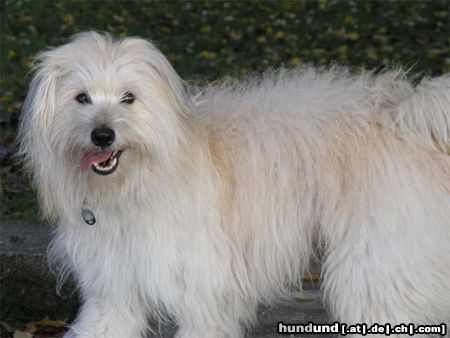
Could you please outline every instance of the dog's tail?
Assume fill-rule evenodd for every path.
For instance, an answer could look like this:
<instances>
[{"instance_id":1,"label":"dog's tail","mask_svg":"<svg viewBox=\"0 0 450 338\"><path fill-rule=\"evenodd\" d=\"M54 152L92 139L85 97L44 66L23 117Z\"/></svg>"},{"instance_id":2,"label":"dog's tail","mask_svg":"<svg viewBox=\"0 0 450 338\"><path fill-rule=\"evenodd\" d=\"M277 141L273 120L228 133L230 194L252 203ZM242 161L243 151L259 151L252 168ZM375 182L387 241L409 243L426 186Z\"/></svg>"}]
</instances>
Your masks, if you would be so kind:
<instances>
[{"instance_id":1,"label":"dog's tail","mask_svg":"<svg viewBox=\"0 0 450 338\"><path fill-rule=\"evenodd\" d=\"M411 132L429 145L445 153L450 154L450 74L431 79L425 79L416 87L411 96L403 101L397 106L395 120L396 124L407 132Z\"/></svg>"}]
</instances>

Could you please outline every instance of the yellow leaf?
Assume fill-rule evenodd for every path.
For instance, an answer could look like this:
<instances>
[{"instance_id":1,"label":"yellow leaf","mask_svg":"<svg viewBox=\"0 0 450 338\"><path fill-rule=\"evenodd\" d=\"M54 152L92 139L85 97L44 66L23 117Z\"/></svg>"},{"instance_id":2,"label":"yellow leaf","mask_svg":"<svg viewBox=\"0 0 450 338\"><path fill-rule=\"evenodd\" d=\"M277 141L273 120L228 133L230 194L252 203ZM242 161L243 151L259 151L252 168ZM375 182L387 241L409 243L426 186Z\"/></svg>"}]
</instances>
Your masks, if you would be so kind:
<instances>
[{"instance_id":1,"label":"yellow leaf","mask_svg":"<svg viewBox=\"0 0 450 338\"><path fill-rule=\"evenodd\" d=\"M275 36L276 39L280 39L284 38L284 34L285 36L284 32L280 31L277 31L276 35Z\"/></svg>"},{"instance_id":2,"label":"yellow leaf","mask_svg":"<svg viewBox=\"0 0 450 338\"><path fill-rule=\"evenodd\" d=\"M291 59L290 64L295 66L300 64L301 63L301 59L299 57L295 57Z\"/></svg>"},{"instance_id":3,"label":"yellow leaf","mask_svg":"<svg viewBox=\"0 0 450 338\"><path fill-rule=\"evenodd\" d=\"M314 282L319 281L320 277L318 274L305 274L303 277L303 281L312 281Z\"/></svg>"},{"instance_id":4,"label":"yellow leaf","mask_svg":"<svg viewBox=\"0 0 450 338\"><path fill-rule=\"evenodd\" d=\"M260 43L265 43L267 42L267 38L264 36L260 36L257 38L257 42Z\"/></svg>"},{"instance_id":5,"label":"yellow leaf","mask_svg":"<svg viewBox=\"0 0 450 338\"><path fill-rule=\"evenodd\" d=\"M359 34L355 32L347 34L347 38L352 41L357 41L359 38Z\"/></svg>"},{"instance_id":6,"label":"yellow leaf","mask_svg":"<svg viewBox=\"0 0 450 338\"><path fill-rule=\"evenodd\" d=\"M27 68L30 69L33 67L33 62L30 60L26 60L24 63Z\"/></svg>"},{"instance_id":7,"label":"yellow leaf","mask_svg":"<svg viewBox=\"0 0 450 338\"><path fill-rule=\"evenodd\" d=\"M210 25L205 25L200 28L200 32L205 33L210 33L211 31L212 30Z\"/></svg>"},{"instance_id":8,"label":"yellow leaf","mask_svg":"<svg viewBox=\"0 0 450 338\"><path fill-rule=\"evenodd\" d=\"M200 57L208 60L212 60L216 58L216 53L206 50L203 50L199 55Z\"/></svg>"},{"instance_id":9,"label":"yellow leaf","mask_svg":"<svg viewBox=\"0 0 450 338\"><path fill-rule=\"evenodd\" d=\"M11 59L17 56L17 54L15 50L11 49L10 48L7 52L8 59Z\"/></svg>"},{"instance_id":10,"label":"yellow leaf","mask_svg":"<svg viewBox=\"0 0 450 338\"><path fill-rule=\"evenodd\" d=\"M347 24L354 24L355 22L355 18L353 16L349 15L344 18L344 23Z\"/></svg>"},{"instance_id":11,"label":"yellow leaf","mask_svg":"<svg viewBox=\"0 0 450 338\"><path fill-rule=\"evenodd\" d=\"M42 325L49 327L58 328L64 327L67 324L63 321L57 320L46 319L42 319L41 321Z\"/></svg>"},{"instance_id":12,"label":"yellow leaf","mask_svg":"<svg viewBox=\"0 0 450 338\"><path fill-rule=\"evenodd\" d=\"M65 14L63 17L64 23L69 26L73 25L75 20L74 21L74 17L70 14Z\"/></svg>"}]
</instances>

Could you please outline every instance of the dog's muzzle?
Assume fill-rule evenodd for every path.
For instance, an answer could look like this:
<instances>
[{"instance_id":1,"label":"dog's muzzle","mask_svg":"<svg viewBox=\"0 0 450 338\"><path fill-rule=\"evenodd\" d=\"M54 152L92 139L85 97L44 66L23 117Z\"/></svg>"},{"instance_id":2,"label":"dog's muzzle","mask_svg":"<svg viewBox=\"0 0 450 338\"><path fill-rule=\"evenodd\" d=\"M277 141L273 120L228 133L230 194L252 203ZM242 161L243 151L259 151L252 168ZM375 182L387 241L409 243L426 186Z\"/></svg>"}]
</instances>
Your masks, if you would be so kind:
<instances>
[{"instance_id":1,"label":"dog's muzzle","mask_svg":"<svg viewBox=\"0 0 450 338\"><path fill-rule=\"evenodd\" d=\"M117 150L105 149L113 144L115 140L115 134L114 130L105 126L94 128L91 134L91 141L95 146L99 147L102 151L88 151L82 156L80 164L82 171L87 171L90 169L97 174L102 175L108 175L113 173L117 168L119 164L119 159L123 151L124 150Z\"/></svg>"}]
</instances>

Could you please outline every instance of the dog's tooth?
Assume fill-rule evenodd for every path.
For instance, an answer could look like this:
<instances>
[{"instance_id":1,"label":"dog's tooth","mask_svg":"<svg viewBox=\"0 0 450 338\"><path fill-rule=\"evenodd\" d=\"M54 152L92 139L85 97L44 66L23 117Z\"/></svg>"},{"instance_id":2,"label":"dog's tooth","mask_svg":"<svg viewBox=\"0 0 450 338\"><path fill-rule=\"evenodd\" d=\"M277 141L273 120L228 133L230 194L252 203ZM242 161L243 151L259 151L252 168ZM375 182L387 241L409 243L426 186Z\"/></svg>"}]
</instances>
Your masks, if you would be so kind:
<instances>
[{"instance_id":1,"label":"dog's tooth","mask_svg":"<svg viewBox=\"0 0 450 338\"><path fill-rule=\"evenodd\" d=\"M99 163L95 164L93 164L93 167L98 171L103 173L107 173L112 172L112 171L117 164L118 160L113 154L110 158L109 161L109 165L107 166L103 166ZM115 153L117 154L117 150Z\"/></svg>"}]
</instances>

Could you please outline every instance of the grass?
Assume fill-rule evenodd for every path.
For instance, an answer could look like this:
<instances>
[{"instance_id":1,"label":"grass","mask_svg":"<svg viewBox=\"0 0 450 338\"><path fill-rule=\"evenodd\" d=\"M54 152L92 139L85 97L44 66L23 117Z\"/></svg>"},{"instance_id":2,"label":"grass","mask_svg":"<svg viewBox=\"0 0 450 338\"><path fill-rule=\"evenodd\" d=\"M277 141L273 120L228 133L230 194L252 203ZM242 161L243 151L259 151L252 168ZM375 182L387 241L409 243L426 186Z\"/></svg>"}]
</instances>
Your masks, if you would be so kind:
<instances>
[{"instance_id":1,"label":"grass","mask_svg":"<svg viewBox=\"0 0 450 338\"><path fill-rule=\"evenodd\" d=\"M1 56L0 101L1 147L12 149L21 105L25 96L33 55L44 48L65 43L72 34L89 29L110 32L117 36L136 35L152 39L166 55L183 78L209 80L246 71L261 71L270 67L308 63L323 65L335 62L352 66L356 69L388 67L394 65L414 66L414 72L432 75L450 71L449 44L449 9L447 0L421 1L341 1L333 0L264 2L260 1L240 2L216 2L208 1L176 2L154 1L41 1L7 0L1 2ZM34 195L27 181L21 176L8 159L3 159L1 172L2 192L0 210L4 218L37 218ZM21 188L10 187L18 178Z\"/></svg>"}]
</instances>

